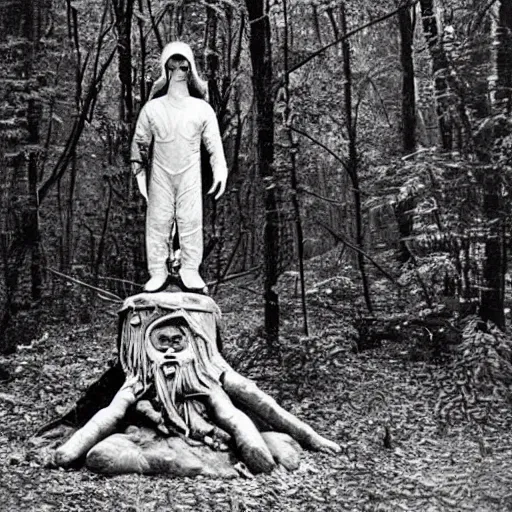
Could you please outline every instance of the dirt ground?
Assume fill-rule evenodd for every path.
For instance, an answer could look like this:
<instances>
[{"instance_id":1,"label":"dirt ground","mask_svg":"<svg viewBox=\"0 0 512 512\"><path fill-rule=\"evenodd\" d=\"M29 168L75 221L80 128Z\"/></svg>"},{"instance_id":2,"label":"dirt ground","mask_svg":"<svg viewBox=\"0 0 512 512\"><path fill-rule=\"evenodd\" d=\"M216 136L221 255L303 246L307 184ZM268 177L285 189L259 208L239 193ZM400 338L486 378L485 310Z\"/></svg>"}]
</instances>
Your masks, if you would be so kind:
<instances>
[{"instance_id":1,"label":"dirt ground","mask_svg":"<svg viewBox=\"0 0 512 512\"><path fill-rule=\"evenodd\" d=\"M277 355L270 355L260 334L262 309L258 283L223 285L215 297L224 312L226 358L242 373L250 377L289 410L343 447L339 456L304 452L299 470L289 473L281 467L272 474L232 480L215 480L203 477L177 479L161 476L128 475L107 477L80 470L47 469L32 436L39 427L68 409L88 386L103 373L115 353L116 308L108 304L90 324L76 325L49 322L41 337L12 355L1 358L0 363L8 367L12 377L0 387L0 511L130 511L137 512L176 511L415 511L512 511L512 415L506 406L483 428L468 420L448 425L440 421L435 409L439 393L439 374L444 363L415 360L405 344L386 340L371 350L357 351L357 335L353 327L354 311L339 279L326 288L321 272L308 273L310 336L301 335L300 299L295 292L294 274L285 275L280 286L283 331Z\"/></svg>"}]
</instances>

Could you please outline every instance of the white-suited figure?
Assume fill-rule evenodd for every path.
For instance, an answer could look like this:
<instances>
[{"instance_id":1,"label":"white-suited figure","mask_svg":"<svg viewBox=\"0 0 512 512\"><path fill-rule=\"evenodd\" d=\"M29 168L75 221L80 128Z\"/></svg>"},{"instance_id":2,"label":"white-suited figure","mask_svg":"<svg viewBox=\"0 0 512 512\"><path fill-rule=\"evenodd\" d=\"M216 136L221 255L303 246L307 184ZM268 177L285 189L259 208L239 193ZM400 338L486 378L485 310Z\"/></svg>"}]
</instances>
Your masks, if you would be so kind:
<instances>
[{"instance_id":1,"label":"white-suited figure","mask_svg":"<svg viewBox=\"0 0 512 512\"><path fill-rule=\"evenodd\" d=\"M207 84L199 78L191 48L183 42L171 42L163 49L161 60L162 74L153 87L149 100L141 110L137 122L131 148L132 170L136 176L140 191L147 201L146 228L146 249L150 279L144 286L145 291L154 292L164 288L168 274L166 262L169 255L169 240L174 221L177 225L181 252L181 266L179 274L184 286L189 290L206 291L205 283L198 272L203 256L203 223L200 154L200 146L202 141L209 153L213 176L213 184L208 193L216 192L215 200L224 193L227 179L227 168L217 118L212 108L207 101ZM142 157L152 140L154 143L149 182L148 184Z\"/></svg>"}]
</instances>

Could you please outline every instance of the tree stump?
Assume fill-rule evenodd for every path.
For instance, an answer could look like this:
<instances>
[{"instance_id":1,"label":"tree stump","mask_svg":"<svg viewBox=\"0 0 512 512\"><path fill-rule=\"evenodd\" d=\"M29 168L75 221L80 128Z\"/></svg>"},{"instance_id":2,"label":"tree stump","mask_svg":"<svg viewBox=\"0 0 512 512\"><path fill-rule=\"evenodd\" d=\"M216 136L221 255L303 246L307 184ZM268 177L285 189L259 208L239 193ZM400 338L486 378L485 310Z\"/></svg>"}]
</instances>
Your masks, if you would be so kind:
<instances>
[{"instance_id":1,"label":"tree stump","mask_svg":"<svg viewBox=\"0 0 512 512\"><path fill-rule=\"evenodd\" d=\"M340 452L340 447L317 433L309 426L282 408L253 382L231 368L219 351L219 335L220 310L212 298L192 293L175 292L141 293L126 299L121 310L118 342L120 363L124 374L124 382L107 406L98 411L55 452L54 461L59 466L68 467L84 459L86 466L93 471L105 473L165 473L177 476L192 476L200 474L211 476L232 477L248 469L253 473L270 473L279 463L291 470L298 468L300 447L332 453ZM133 418L138 418L133 426Z\"/></svg>"}]
</instances>

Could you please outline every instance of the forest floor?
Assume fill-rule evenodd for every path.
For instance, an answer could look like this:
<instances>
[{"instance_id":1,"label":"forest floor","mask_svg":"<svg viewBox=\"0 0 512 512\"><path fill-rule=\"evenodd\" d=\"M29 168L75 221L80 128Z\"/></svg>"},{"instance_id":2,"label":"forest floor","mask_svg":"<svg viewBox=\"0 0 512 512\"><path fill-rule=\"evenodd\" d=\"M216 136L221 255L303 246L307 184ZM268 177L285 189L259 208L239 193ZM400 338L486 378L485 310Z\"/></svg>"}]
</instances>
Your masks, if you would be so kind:
<instances>
[{"instance_id":1,"label":"forest floor","mask_svg":"<svg viewBox=\"0 0 512 512\"><path fill-rule=\"evenodd\" d=\"M221 286L215 297L224 313L226 358L238 371L251 378L289 410L343 447L338 456L303 451L300 469L289 473L281 468L270 475L224 480L131 475L105 477L86 470L45 469L32 438L37 429L69 408L86 388L103 373L115 353L116 308L108 306L87 325L55 323L50 317L41 338L0 360L9 369L13 377L2 385L0 396L0 511L192 511L203 512L216 511L501 511L512 510L512 436L510 407L504 408L483 428L470 421L457 421L450 425L441 422L436 412L440 378L447 361L412 356L411 344L387 340L368 350L358 350L357 330L353 327L359 310L354 305L354 286L344 275L333 253L330 257L311 261L307 271L309 337L301 335L302 321L295 274L289 271L280 281L282 333L277 356L270 355L261 336L262 308L259 282L235 282ZM391 310L400 308L382 282L375 287L380 299Z\"/></svg>"}]
</instances>

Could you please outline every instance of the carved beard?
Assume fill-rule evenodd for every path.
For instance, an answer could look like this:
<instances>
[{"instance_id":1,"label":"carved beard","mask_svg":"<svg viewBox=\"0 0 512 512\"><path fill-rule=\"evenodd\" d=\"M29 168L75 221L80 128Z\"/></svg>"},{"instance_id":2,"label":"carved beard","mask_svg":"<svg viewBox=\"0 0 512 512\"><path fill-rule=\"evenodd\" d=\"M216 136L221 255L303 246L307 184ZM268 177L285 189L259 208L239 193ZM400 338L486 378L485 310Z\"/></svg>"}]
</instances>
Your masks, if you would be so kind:
<instances>
[{"instance_id":1,"label":"carved beard","mask_svg":"<svg viewBox=\"0 0 512 512\"><path fill-rule=\"evenodd\" d=\"M154 294L149 299L143 298L127 303L125 317L121 316L122 326L120 333L120 358L125 374L136 376L143 385L143 393L148 391L153 386L169 420L169 426L180 432L189 435L189 411L192 406L197 411L202 410L200 395L208 394L213 386L219 385L222 374L230 368L217 349L217 329L219 317L216 310L196 297L178 297L160 299L165 305L186 303L189 308L168 308L169 313L164 316L156 304ZM177 326L181 328L187 351L179 350L175 356L182 355L182 364L172 364L165 360L165 350L157 350L151 340L151 334L156 337L159 331L171 327L175 330ZM196 393L195 400L186 399Z\"/></svg>"},{"instance_id":2,"label":"carved beard","mask_svg":"<svg viewBox=\"0 0 512 512\"><path fill-rule=\"evenodd\" d=\"M212 385L217 384L218 380L212 372L215 367L210 359L205 342L202 337L194 333L187 319L188 315L183 310L160 318L148 327L145 337L145 348L153 367L154 383L157 395L165 410L171 426L185 435L189 434L190 407L198 408L197 398L208 393ZM159 338L170 336L179 331L182 337L180 350L163 350L156 341ZM193 396L195 400L191 401L186 398Z\"/></svg>"}]
</instances>

